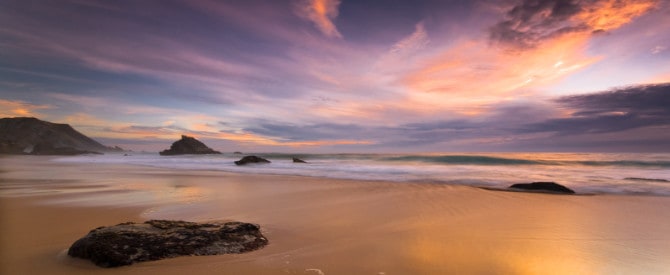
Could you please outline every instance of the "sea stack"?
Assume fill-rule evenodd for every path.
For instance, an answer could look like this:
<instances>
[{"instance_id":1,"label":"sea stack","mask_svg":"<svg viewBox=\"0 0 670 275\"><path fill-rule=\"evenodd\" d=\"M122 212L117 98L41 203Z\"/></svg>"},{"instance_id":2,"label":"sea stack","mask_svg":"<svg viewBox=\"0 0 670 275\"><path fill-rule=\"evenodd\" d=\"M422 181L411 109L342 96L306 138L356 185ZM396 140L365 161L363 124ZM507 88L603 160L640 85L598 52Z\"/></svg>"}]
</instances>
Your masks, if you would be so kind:
<instances>
[{"instance_id":1,"label":"sea stack","mask_svg":"<svg viewBox=\"0 0 670 275\"><path fill-rule=\"evenodd\" d=\"M204 144L193 137L182 135L180 140L173 143L169 149L161 151L159 154L163 156L173 155L194 154L221 154L221 152L213 150Z\"/></svg>"}]
</instances>

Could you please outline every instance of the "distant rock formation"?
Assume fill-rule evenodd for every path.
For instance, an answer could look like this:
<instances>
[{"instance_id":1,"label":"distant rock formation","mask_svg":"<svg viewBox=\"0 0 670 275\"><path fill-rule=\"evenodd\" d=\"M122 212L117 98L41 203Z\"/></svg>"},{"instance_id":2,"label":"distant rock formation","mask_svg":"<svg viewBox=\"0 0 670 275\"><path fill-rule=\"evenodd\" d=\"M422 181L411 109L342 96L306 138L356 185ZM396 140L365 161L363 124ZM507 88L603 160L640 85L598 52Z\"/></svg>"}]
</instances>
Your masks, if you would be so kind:
<instances>
[{"instance_id":1,"label":"distant rock formation","mask_svg":"<svg viewBox=\"0 0 670 275\"><path fill-rule=\"evenodd\" d=\"M144 223L134 223L130 222L107 227L100 227L91 231L85 236L75 242L68 250L68 255L79 258L88 259L97 265L103 267L115 267L132 264L137 262L150 261L187 255L213 255L249 252L263 247L269 242L261 233L258 225L239 222L231 222L197 223L181 221L159 220L151 220Z\"/></svg>"},{"instance_id":2,"label":"distant rock formation","mask_svg":"<svg viewBox=\"0 0 670 275\"><path fill-rule=\"evenodd\" d=\"M254 163L270 163L270 161L266 159L260 157L254 156L246 156L241 159L237 161L233 162L237 165L244 165Z\"/></svg>"},{"instance_id":3,"label":"distant rock formation","mask_svg":"<svg viewBox=\"0 0 670 275\"><path fill-rule=\"evenodd\" d=\"M30 117L18 117L14 118L4 118L0 119L0 154L23 154L46 155L74 155L92 153L118 151L123 151L118 147L107 147L73 129L70 125L53 123Z\"/></svg>"},{"instance_id":4,"label":"distant rock formation","mask_svg":"<svg viewBox=\"0 0 670 275\"><path fill-rule=\"evenodd\" d=\"M295 158L291 158L293 159L293 163L307 163L307 162L301 159L297 158L293 157Z\"/></svg>"},{"instance_id":5,"label":"distant rock formation","mask_svg":"<svg viewBox=\"0 0 670 275\"><path fill-rule=\"evenodd\" d=\"M534 182L530 183L526 183L514 184L508 188L517 189L532 191L542 191L558 193L570 194L574 194L574 191L562 185L552 182Z\"/></svg>"},{"instance_id":6,"label":"distant rock formation","mask_svg":"<svg viewBox=\"0 0 670 275\"><path fill-rule=\"evenodd\" d=\"M221 154L221 152L212 149L208 147L203 143L192 137L184 135L182 135L180 140L173 143L169 149L161 151L159 154L164 156L171 155L196 154Z\"/></svg>"}]
</instances>

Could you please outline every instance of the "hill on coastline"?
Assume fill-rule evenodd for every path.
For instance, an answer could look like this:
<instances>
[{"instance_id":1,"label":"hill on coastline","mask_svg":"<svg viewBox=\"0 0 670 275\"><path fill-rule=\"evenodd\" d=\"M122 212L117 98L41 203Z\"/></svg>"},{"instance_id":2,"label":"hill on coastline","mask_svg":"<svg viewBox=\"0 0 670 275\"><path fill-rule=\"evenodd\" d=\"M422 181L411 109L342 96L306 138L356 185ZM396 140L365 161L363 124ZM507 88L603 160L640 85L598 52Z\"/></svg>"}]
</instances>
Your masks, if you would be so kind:
<instances>
[{"instance_id":1,"label":"hill on coastline","mask_svg":"<svg viewBox=\"0 0 670 275\"><path fill-rule=\"evenodd\" d=\"M68 124L61 124L44 121L31 117L17 117L13 118L0 118L0 154L22 154L45 155L72 155L116 151L123 151L118 147L107 147L77 131Z\"/></svg>"}]
</instances>

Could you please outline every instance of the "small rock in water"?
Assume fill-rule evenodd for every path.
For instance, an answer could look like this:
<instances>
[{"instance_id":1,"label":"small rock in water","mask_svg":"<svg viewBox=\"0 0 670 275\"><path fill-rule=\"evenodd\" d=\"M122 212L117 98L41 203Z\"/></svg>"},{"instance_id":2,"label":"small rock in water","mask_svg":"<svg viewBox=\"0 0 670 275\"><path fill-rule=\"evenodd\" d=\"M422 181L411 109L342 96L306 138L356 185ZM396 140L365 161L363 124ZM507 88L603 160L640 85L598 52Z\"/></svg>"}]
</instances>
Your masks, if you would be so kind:
<instances>
[{"instance_id":1,"label":"small rock in water","mask_svg":"<svg viewBox=\"0 0 670 275\"><path fill-rule=\"evenodd\" d=\"M570 194L574 194L574 191L562 185L552 182L533 182L531 183L526 183L512 184L509 188L526 190L533 191L545 191L559 193Z\"/></svg>"},{"instance_id":2,"label":"small rock in water","mask_svg":"<svg viewBox=\"0 0 670 275\"><path fill-rule=\"evenodd\" d=\"M260 157L254 156L246 156L241 159L235 162L236 165L244 165L254 163L270 163L270 161L266 159Z\"/></svg>"},{"instance_id":3,"label":"small rock in water","mask_svg":"<svg viewBox=\"0 0 670 275\"><path fill-rule=\"evenodd\" d=\"M249 252L263 247L269 242L261 233L258 225L239 222L224 222L200 223L166 220L151 220L144 223L134 223L130 222L107 227L100 227L91 231L85 236L74 243L68 250L68 255L89 260L102 267L115 267L132 264L137 262L150 261L186 255L213 255Z\"/></svg>"},{"instance_id":4,"label":"small rock in water","mask_svg":"<svg viewBox=\"0 0 670 275\"><path fill-rule=\"evenodd\" d=\"M305 163L307 162L303 160L298 158L293 158L293 163Z\"/></svg>"}]
</instances>

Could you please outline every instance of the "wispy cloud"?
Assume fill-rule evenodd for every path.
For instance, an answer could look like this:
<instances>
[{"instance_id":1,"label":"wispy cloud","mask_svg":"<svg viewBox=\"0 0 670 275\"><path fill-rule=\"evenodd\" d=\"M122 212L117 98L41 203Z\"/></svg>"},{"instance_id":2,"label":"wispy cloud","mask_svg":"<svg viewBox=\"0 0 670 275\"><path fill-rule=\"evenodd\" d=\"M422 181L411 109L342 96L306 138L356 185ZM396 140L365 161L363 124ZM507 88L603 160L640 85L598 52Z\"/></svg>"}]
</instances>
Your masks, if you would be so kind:
<instances>
[{"instance_id":1,"label":"wispy cloud","mask_svg":"<svg viewBox=\"0 0 670 275\"><path fill-rule=\"evenodd\" d=\"M412 34L396 43L391 47L390 53L396 54L404 52L413 51L419 50L425 47L430 41L423 22L420 22L415 25L415 30Z\"/></svg>"},{"instance_id":2,"label":"wispy cloud","mask_svg":"<svg viewBox=\"0 0 670 275\"><path fill-rule=\"evenodd\" d=\"M0 117L38 117L42 115L40 110L50 109L54 106L43 104L34 104L22 101L12 100L6 100L0 98Z\"/></svg>"},{"instance_id":3,"label":"wispy cloud","mask_svg":"<svg viewBox=\"0 0 670 275\"><path fill-rule=\"evenodd\" d=\"M663 52L668 49L667 48L666 46L657 45L650 50L651 54L653 54L655 55Z\"/></svg>"},{"instance_id":4,"label":"wispy cloud","mask_svg":"<svg viewBox=\"0 0 670 275\"><path fill-rule=\"evenodd\" d=\"M340 4L340 0L300 0L296 2L296 13L301 17L311 21L325 36L336 38L341 38L342 36L333 22L333 20L339 15L338 7Z\"/></svg>"}]
</instances>

